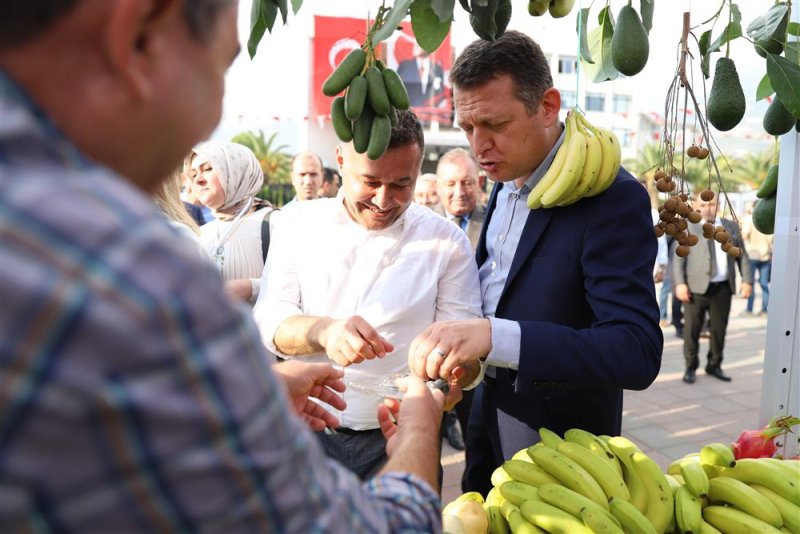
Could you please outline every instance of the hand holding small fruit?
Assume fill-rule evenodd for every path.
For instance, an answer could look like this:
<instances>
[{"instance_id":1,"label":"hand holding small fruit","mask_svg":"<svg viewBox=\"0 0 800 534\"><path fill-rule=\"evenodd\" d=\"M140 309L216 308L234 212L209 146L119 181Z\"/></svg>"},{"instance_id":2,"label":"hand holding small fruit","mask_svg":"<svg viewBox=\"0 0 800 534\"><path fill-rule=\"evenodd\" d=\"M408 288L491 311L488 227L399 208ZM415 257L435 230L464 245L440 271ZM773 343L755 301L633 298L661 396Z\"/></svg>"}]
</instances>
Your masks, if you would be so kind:
<instances>
[{"instance_id":1,"label":"hand holding small fruit","mask_svg":"<svg viewBox=\"0 0 800 534\"><path fill-rule=\"evenodd\" d=\"M394 350L394 346L384 338L365 320L359 316L353 316L345 320L332 320L323 327L318 339L330 359L342 366L346 366L375 358L383 358L388 353Z\"/></svg>"},{"instance_id":2,"label":"hand holding small fruit","mask_svg":"<svg viewBox=\"0 0 800 534\"><path fill-rule=\"evenodd\" d=\"M463 368L464 373L459 379L459 384L466 386L476 378L480 367L478 360L485 357L491 349L491 327L489 319L476 319L436 322L416 337L409 348L409 368L411 373L426 379L449 378L459 375L462 371L457 371L457 368Z\"/></svg>"}]
</instances>

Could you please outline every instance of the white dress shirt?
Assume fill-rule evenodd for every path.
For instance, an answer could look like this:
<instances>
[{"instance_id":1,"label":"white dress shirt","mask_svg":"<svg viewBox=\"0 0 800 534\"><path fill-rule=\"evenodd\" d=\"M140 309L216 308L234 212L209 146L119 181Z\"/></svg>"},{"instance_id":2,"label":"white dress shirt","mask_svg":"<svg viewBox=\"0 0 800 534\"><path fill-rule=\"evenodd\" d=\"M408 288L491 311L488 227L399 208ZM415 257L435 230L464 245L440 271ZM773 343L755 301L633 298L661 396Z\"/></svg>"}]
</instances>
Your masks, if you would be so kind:
<instances>
[{"instance_id":1,"label":"white dress shirt","mask_svg":"<svg viewBox=\"0 0 800 534\"><path fill-rule=\"evenodd\" d=\"M253 312L265 343L274 353L283 356L273 342L275 331L284 320L297 315L324 316L342 320L359 314L395 347L385 358L366 361L345 368L345 382L408 372L408 349L412 340L434 321L472 318L481 316L480 284L471 248L464 232L429 209L412 203L393 225L383 230L367 230L352 220L339 197L302 203L285 212L275 230L264 271L263 288ZM322 405L340 418L341 426L357 430L378 429L377 406L383 401L379 397L349 389L343 394L348 405L344 413ZM325 353L300 357L307 361L329 361Z\"/></svg>"}]
</instances>

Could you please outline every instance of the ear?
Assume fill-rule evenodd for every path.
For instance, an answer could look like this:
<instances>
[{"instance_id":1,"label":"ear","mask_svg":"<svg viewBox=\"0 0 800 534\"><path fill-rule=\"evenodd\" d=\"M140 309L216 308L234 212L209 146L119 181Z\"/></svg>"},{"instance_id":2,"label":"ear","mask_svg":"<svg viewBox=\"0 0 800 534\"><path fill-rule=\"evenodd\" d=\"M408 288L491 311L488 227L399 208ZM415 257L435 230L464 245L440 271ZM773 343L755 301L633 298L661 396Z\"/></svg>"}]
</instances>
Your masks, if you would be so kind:
<instances>
[{"instance_id":1,"label":"ear","mask_svg":"<svg viewBox=\"0 0 800 534\"><path fill-rule=\"evenodd\" d=\"M113 0L104 36L104 42L108 59L114 72L126 83L138 98L145 99L153 95L155 91L154 77L159 54L169 49L169 39L175 37L175 32L186 32L182 18L182 6L180 0Z\"/></svg>"},{"instance_id":2,"label":"ear","mask_svg":"<svg viewBox=\"0 0 800 534\"><path fill-rule=\"evenodd\" d=\"M557 123L561 106L560 92L556 89L550 86L544 93L540 104L545 128L553 127L553 124Z\"/></svg>"}]
</instances>

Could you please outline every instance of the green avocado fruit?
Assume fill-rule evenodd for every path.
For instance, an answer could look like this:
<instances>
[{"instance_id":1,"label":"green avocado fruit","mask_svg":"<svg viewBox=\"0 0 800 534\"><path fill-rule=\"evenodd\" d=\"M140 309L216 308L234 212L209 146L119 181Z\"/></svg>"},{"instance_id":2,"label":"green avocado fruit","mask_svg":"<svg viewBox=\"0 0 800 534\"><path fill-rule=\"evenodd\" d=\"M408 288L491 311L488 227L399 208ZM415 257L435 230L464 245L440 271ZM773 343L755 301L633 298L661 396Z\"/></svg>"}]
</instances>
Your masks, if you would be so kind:
<instances>
[{"instance_id":1,"label":"green avocado fruit","mask_svg":"<svg viewBox=\"0 0 800 534\"><path fill-rule=\"evenodd\" d=\"M647 33L637 12L633 7L626 5L620 10L616 26L614 30L611 45L611 57L614 68L626 76L632 76L640 72L646 65L649 54L649 42Z\"/></svg>"},{"instance_id":2,"label":"green avocado fruit","mask_svg":"<svg viewBox=\"0 0 800 534\"><path fill-rule=\"evenodd\" d=\"M779 167L778 165L773 165L769 170L765 178L756 194L757 198L766 198L773 195L777 191Z\"/></svg>"},{"instance_id":3,"label":"green avocado fruit","mask_svg":"<svg viewBox=\"0 0 800 534\"><path fill-rule=\"evenodd\" d=\"M795 124L796 120L792 113L788 111L777 96L775 95L766 112L763 118L763 126L766 132L773 136L777 136L785 134L789 132Z\"/></svg>"},{"instance_id":4,"label":"green avocado fruit","mask_svg":"<svg viewBox=\"0 0 800 534\"><path fill-rule=\"evenodd\" d=\"M753 208L752 219L754 227L760 232L766 235L770 235L774 233L774 228L776 207L777 195L773 194L772 196L758 200Z\"/></svg>"},{"instance_id":5,"label":"green avocado fruit","mask_svg":"<svg viewBox=\"0 0 800 534\"><path fill-rule=\"evenodd\" d=\"M735 65L731 58L721 57L717 61L711 90L706 104L707 116L708 121L719 131L726 131L730 130L739 124L746 111L746 101Z\"/></svg>"}]
</instances>

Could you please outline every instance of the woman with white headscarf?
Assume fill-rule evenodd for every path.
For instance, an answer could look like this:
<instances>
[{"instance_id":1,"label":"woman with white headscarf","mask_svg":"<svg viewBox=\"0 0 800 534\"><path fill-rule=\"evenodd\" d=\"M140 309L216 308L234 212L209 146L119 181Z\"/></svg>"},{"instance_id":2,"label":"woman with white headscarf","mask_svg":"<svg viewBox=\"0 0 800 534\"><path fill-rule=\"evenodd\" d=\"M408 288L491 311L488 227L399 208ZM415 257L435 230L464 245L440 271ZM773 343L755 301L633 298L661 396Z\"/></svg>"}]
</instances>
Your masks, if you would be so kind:
<instances>
[{"instance_id":1,"label":"woman with white headscarf","mask_svg":"<svg viewBox=\"0 0 800 534\"><path fill-rule=\"evenodd\" d=\"M201 226L201 241L212 257L222 276L227 292L235 298L254 303L258 295L264 262L262 248L262 226L266 215L273 210L269 204L255 196L262 188L264 177L258 160L249 148L235 143L210 141L199 145L195 148L191 164L194 191L199 201L213 210L215 220Z\"/></svg>"}]
</instances>

